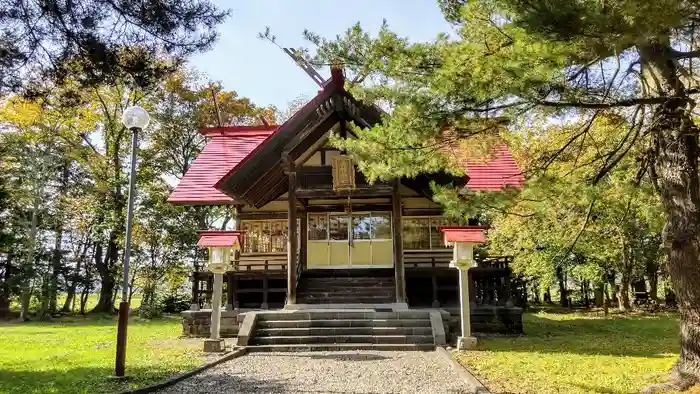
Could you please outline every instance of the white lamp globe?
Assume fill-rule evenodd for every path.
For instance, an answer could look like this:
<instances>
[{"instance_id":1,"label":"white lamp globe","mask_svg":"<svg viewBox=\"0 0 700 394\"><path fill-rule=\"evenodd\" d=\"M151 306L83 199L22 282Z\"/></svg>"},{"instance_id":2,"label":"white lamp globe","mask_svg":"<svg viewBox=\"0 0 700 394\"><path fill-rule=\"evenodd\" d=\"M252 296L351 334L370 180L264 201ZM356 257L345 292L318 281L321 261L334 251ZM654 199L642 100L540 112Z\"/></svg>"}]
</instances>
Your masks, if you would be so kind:
<instances>
[{"instance_id":1,"label":"white lamp globe","mask_svg":"<svg viewBox=\"0 0 700 394\"><path fill-rule=\"evenodd\" d=\"M149 123L150 119L149 115L146 110L139 106L131 106L126 109L123 113L122 118L123 125L128 129L137 128L143 129L147 127Z\"/></svg>"}]
</instances>

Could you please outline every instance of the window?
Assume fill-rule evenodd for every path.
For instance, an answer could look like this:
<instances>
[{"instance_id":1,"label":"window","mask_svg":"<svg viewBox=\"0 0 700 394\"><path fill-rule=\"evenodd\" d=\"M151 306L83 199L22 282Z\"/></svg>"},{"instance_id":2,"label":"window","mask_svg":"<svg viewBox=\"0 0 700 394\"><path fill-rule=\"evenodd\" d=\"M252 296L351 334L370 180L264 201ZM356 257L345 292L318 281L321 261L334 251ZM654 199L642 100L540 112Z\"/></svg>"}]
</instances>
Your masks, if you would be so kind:
<instances>
[{"instance_id":1,"label":"window","mask_svg":"<svg viewBox=\"0 0 700 394\"><path fill-rule=\"evenodd\" d=\"M329 215L329 230L330 240L348 240L348 219L347 215Z\"/></svg>"},{"instance_id":2,"label":"window","mask_svg":"<svg viewBox=\"0 0 700 394\"><path fill-rule=\"evenodd\" d=\"M286 252L287 248L288 234L288 221L285 219L277 219L273 220L245 220L241 221L241 230L245 231L244 239L243 252L250 253L275 253ZM297 232L299 235L299 221L297 221Z\"/></svg>"},{"instance_id":3,"label":"window","mask_svg":"<svg viewBox=\"0 0 700 394\"><path fill-rule=\"evenodd\" d=\"M309 241L314 241L333 240L337 241L348 240L349 231L354 240L373 240L375 239L388 240L392 239L391 232L391 213L375 212L373 213L333 214L309 214L308 219L308 237ZM350 229L347 228L350 223Z\"/></svg>"},{"instance_id":4,"label":"window","mask_svg":"<svg viewBox=\"0 0 700 394\"><path fill-rule=\"evenodd\" d=\"M372 239L391 239L391 215L388 213L373 213L371 217L371 225Z\"/></svg>"},{"instance_id":5,"label":"window","mask_svg":"<svg viewBox=\"0 0 700 394\"><path fill-rule=\"evenodd\" d=\"M409 250L414 249L445 249L446 247L443 242L442 234L437 228L455 224L455 222L443 217L429 217L404 217L402 221L403 231L403 237L404 249Z\"/></svg>"},{"instance_id":6,"label":"window","mask_svg":"<svg viewBox=\"0 0 700 394\"><path fill-rule=\"evenodd\" d=\"M353 239L358 240L369 240L371 237L371 229L372 221L370 215L357 214L353 214L352 217Z\"/></svg>"},{"instance_id":7,"label":"window","mask_svg":"<svg viewBox=\"0 0 700 394\"><path fill-rule=\"evenodd\" d=\"M310 241L327 240L328 238L328 222L326 214L308 214L308 238Z\"/></svg>"}]
</instances>

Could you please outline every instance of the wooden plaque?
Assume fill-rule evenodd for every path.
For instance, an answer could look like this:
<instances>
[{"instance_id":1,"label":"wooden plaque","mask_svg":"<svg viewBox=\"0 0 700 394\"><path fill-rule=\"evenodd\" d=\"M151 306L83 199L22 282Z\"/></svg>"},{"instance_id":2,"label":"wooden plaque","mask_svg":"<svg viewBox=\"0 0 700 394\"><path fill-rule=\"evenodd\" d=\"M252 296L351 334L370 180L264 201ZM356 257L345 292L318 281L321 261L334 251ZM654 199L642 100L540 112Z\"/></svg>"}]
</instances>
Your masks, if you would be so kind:
<instances>
[{"instance_id":1,"label":"wooden plaque","mask_svg":"<svg viewBox=\"0 0 700 394\"><path fill-rule=\"evenodd\" d=\"M350 156L344 155L339 156L332 157L333 190L337 191L346 191L355 189L355 171L352 159Z\"/></svg>"}]
</instances>

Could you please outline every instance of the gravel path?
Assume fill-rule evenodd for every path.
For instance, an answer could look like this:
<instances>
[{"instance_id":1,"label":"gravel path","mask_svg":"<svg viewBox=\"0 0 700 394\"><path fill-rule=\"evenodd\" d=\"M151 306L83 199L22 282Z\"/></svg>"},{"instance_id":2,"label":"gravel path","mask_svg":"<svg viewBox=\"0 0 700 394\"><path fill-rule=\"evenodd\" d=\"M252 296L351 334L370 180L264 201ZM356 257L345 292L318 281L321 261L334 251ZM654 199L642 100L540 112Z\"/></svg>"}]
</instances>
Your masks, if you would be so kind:
<instances>
[{"instance_id":1,"label":"gravel path","mask_svg":"<svg viewBox=\"0 0 700 394\"><path fill-rule=\"evenodd\" d=\"M159 392L163 394L200 393L280 394L284 393L329 394L461 394L470 392L467 385L459 378L454 370L435 352L362 351L346 352L251 353L217 366Z\"/></svg>"}]
</instances>

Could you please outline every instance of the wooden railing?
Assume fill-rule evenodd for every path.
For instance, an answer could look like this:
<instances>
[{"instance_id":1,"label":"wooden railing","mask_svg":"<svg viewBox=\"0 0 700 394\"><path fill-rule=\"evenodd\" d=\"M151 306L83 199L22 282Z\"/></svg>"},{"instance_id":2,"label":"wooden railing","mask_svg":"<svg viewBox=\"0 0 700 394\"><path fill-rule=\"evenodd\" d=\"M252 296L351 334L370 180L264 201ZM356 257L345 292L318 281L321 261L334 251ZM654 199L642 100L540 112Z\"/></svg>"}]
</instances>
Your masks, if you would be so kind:
<instances>
[{"instance_id":1,"label":"wooden railing","mask_svg":"<svg viewBox=\"0 0 700 394\"><path fill-rule=\"evenodd\" d=\"M233 272L240 273L282 273L287 271L287 255L286 251L281 253L241 253L240 260L233 263Z\"/></svg>"},{"instance_id":2,"label":"wooden railing","mask_svg":"<svg viewBox=\"0 0 700 394\"><path fill-rule=\"evenodd\" d=\"M405 269L424 269L445 268L449 268L449 263L452 259L453 253L452 249L446 249L442 250L404 250L404 265Z\"/></svg>"}]
</instances>

